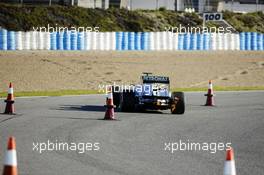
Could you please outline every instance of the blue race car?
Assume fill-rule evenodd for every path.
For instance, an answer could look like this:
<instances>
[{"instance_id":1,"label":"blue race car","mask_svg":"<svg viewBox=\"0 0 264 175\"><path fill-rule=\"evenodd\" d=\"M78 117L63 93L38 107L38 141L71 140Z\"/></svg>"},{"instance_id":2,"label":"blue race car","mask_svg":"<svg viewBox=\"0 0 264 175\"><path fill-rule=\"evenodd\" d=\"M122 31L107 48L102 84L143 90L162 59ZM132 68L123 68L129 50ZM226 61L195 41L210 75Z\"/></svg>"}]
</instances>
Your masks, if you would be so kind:
<instances>
[{"instance_id":1,"label":"blue race car","mask_svg":"<svg viewBox=\"0 0 264 175\"><path fill-rule=\"evenodd\" d=\"M113 87L113 98L114 104L118 107L121 112L132 112L148 110L166 110L170 109L172 114L184 114L185 110L185 100L183 92L170 92L170 82L169 77L159 76L154 76L149 73L144 73L141 77L141 84L128 86L130 87L123 89L119 87Z\"/></svg>"}]
</instances>

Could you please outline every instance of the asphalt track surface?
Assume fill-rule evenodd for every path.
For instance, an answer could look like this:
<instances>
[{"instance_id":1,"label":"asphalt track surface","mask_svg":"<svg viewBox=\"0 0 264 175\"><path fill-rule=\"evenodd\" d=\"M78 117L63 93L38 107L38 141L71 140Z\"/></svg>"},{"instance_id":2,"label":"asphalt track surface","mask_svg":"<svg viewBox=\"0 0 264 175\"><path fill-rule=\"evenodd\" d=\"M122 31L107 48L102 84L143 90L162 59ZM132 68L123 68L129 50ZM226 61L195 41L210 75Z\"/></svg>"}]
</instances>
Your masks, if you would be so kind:
<instances>
[{"instance_id":1,"label":"asphalt track surface","mask_svg":"<svg viewBox=\"0 0 264 175\"><path fill-rule=\"evenodd\" d=\"M16 136L17 146L19 175L79 175L83 174L96 175L194 175L205 175L222 174L225 157L225 151L218 151L214 154L207 151L176 151L172 153L165 150L164 143L184 141L197 142L231 142L235 152L237 175L262 175L264 170L264 91L258 92L220 92L215 95L217 107L204 107L205 99L202 93L186 93L187 108L185 115L171 115L169 111L161 113L157 112L137 113L116 113L117 121L107 121L101 120L105 114L102 106L105 102L105 97L100 95L57 97L18 98L15 104L18 115L12 116L0 115L0 161L3 162L7 138L11 135ZM48 142L46 140L66 142L100 142L100 149L96 151L88 151L82 154L75 151L55 151L40 153L33 150L33 142ZM1 103L1 112L5 103Z\"/></svg>"}]
</instances>

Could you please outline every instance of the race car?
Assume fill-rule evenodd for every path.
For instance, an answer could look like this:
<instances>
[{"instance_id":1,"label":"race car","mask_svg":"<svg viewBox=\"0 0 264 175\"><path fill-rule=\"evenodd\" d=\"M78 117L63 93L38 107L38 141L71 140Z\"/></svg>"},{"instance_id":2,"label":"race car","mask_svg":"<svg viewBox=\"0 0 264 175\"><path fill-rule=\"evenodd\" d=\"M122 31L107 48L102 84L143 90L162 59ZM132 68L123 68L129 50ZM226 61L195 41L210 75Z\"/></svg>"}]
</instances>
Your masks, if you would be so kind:
<instances>
[{"instance_id":1,"label":"race car","mask_svg":"<svg viewBox=\"0 0 264 175\"><path fill-rule=\"evenodd\" d=\"M112 87L114 105L122 112L137 112L148 110L166 110L170 109L172 114L184 114L185 110L185 100L183 92L170 92L170 82L169 77L161 76L154 76L150 73L143 73L141 77L141 84L136 85L132 85L127 88L123 89L119 87Z\"/></svg>"}]
</instances>

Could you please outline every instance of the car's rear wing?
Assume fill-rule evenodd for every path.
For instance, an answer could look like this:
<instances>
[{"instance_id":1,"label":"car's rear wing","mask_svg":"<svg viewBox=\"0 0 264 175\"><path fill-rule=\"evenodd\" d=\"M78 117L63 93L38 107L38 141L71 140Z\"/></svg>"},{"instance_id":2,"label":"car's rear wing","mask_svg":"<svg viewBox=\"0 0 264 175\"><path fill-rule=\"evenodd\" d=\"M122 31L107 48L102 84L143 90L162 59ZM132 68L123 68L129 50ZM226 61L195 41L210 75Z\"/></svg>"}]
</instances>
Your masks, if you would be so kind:
<instances>
[{"instance_id":1,"label":"car's rear wing","mask_svg":"<svg viewBox=\"0 0 264 175\"><path fill-rule=\"evenodd\" d=\"M143 83L160 83L169 84L170 82L169 77L159 76L142 76L142 79Z\"/></svg>"}]
</instances>

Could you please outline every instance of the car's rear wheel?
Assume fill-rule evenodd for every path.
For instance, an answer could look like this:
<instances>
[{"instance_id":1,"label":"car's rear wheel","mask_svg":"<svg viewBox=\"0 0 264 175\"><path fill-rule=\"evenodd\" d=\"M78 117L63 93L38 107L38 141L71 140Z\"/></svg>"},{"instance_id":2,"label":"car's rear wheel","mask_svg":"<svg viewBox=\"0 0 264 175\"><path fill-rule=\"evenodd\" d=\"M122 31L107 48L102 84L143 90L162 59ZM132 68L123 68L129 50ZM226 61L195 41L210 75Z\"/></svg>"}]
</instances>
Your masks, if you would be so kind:
<instances>
[{"instance_id":1,"label":"car's rear wheel","mask_svg":"<svg viewBox=\"0 0 264 175\"><path fill-rule=\"evenodd\" d=\"M185 102L184 93L182 92L173 92L172 94L172 98L171 113L174 114L184 114L185 110Z\"/></svg>"},{"instance_id":2,"label":"car's rear wheel","mask_svg":"<svg viewBox=\"0 0 264 175\"><path fill-rule=\"evenodd\" d=\"M129 90L126 90L122 92L120 98L120 111L123 112L134 112L135 110L136 99L135 96L134 92Z\"/></svg>"}]
</instances>

